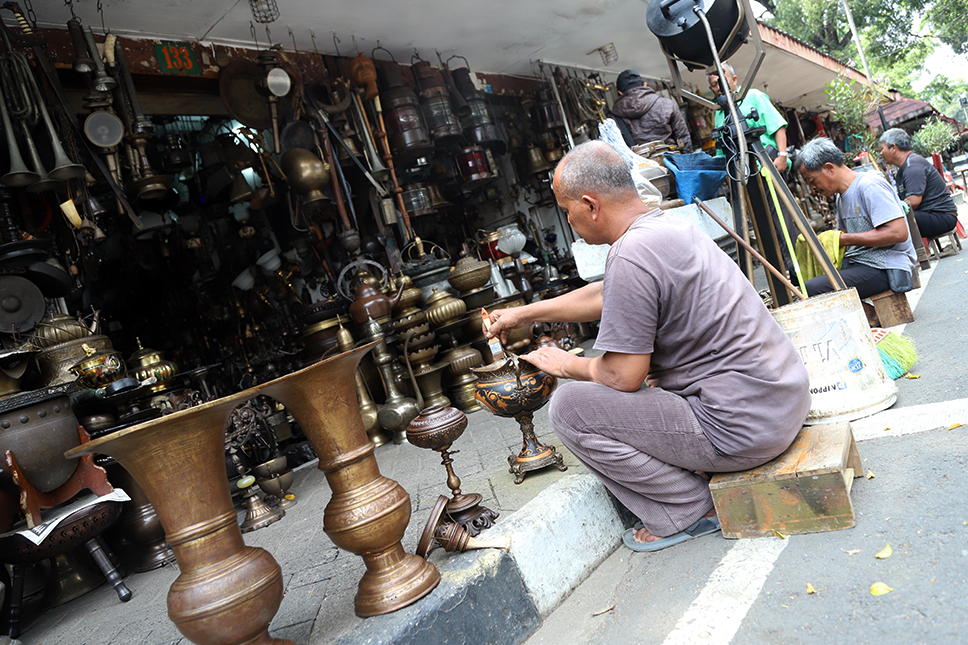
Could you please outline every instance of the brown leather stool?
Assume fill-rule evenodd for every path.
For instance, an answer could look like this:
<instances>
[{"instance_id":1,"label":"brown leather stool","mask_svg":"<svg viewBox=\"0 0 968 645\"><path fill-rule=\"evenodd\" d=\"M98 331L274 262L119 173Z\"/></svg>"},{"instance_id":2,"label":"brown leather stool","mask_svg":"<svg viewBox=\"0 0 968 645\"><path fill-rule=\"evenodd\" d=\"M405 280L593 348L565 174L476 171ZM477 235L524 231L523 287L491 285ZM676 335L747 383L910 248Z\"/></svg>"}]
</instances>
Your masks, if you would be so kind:
<instances>
[{"instance_id":1,"label":"brown leather stool","mask_svg":"<svg viewBox=\"0 0 968 645\"><path fill-rule=\"evenodd\" d=\"M86 547L97 565L117 592L121 602L127 602L133 596L110 558L100 535L121 515L122 503L115 501L103 501L81 509L64 518L56 528L38 545L17 533L11 533L0 537L0 562L13 565L12 578L4 599L0 632L14 638L20 636L20 622L23 611L24 578L28 565L60 554L78 547L82 544Z\"/></svg>"}]
</instances>

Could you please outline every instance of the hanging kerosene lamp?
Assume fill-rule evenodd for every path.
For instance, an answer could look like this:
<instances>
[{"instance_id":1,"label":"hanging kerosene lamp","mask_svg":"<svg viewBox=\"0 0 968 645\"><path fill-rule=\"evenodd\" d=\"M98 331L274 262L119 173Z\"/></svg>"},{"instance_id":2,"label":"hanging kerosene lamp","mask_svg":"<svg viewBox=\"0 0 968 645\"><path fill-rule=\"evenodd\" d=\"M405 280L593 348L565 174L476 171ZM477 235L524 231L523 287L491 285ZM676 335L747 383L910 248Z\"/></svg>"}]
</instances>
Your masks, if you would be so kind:
<instances>
[{"instance_id":1,"label":"hanging kerosene lamp","mask_svg":"<svg viewBox=\"0 0 968 645\"><path fill-rule=\"evenodd\" d=\"M380 67L382 82L380 96L381 102L385 109L387 135L394 158L400 163L406 165L411 164L422 158L430 158L433 154L434 146L420 108L420 102L414 91L405 86L399 66L394 59L393 64Z\"/></svg>"},{"instance_id":2,"label":"hanging kerosene lamp","mask_svg":"<svg viewBox=\"0 0 968 645\"><path fill-rule=\"evenodd\" d=\"M439 69L432 66L429 62L420 60L412 65L412 69L416 83L420 90L420 104L422 113L430 131L435 147L444 148L457 143L462 139L461 128L457 117L453 111L451 103L450 90L444 82Z\"/></svg>"},{"instance_id":3,"label":"hanging kerosene lamp","mask_svg":"<svg viewBox=\"0 0 968 645\"><path fill-rule=\"evenodd\" d=\"M479 145L490 149L494 154L501 155L507 151L507 144L502 136L483 93L474 85L469 67L451 69L451 74L457 89L466 101L469 108L469 114L461 120L461 124L464 136L469 143Z\"/></svg>"}]
</instances>

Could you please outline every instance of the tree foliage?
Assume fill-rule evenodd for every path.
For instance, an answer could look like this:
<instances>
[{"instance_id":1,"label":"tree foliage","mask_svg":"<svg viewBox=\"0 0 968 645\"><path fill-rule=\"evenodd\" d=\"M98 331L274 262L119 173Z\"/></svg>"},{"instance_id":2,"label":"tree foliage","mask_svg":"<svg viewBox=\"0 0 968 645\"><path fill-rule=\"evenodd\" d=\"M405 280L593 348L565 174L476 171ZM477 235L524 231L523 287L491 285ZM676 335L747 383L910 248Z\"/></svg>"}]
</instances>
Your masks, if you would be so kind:
<instances>
[{"instance_id":1,"label":"tree foliage","mask_svg":"<svg viewBox=\"0 0 968 645\"><path fill-rule=\"evenodd\" d=\"M825 91L834 105L834 120L842 126L845 135L859 140L860 148L867 149L875 142L873 133L866 123L866 116L876 105L876 97L869 87L861 84L854 80L841 76L826 85Z\"/></svg>"},{"instance_id":2,"label":"tree foliage","mask_svg":"<svg viewBox=\"0 0 968 645\"><path fill-rule=\"evenodd\" d=\"M932 153L941 153L947 151L955 144L956 138L951 126L947 123L936 118L931 118L912 137L913 148L920 156L930 157Z\"/></svg>"},{"instance_id":3,"label":"tree foliage","mask_svg":"<svg viewBox=\"0 0 968 645\"><path fill-rule=\"evenodd\" d=\"M965 22L968 17L968 0L937 0L925 13L924 18L926 23L931 27L933 35L949 46L955 51L962 54L968 53L968 29L966 29Z\"/></svg>"},{"instance_id":4,"label":"tree foliage","mask_svg":"<svg viewBox=\"0 0 968 645\"><path fill-rule=\"evenodd\" d=\"M951 80L943 75L937 75L926 85L918 95L920 99L931 103L934 108L944 115L966 123L966 115L959 101L959 97L968 95L968 82Z\"/></svg>"}]
</instances>

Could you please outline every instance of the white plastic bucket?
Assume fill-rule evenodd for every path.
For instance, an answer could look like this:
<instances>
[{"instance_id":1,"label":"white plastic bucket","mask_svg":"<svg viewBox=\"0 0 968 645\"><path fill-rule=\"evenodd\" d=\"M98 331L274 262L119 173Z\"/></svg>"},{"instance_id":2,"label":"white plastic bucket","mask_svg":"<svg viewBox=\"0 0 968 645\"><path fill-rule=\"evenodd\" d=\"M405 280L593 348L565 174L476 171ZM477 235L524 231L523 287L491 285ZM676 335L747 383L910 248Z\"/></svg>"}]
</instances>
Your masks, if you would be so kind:
<instances>
[{"instance_id":1,"label":"white plastic bucket","mask_svg":"<svg viewBox=\"0 0 968 645\"><path fill-rule=\"evenodd\" d=\"M791 339L808 371L812 401L806 424L847 421L865 417L890 407L897 399L897 386L887 375L872 335L860 300L854 288L811 297L773 310L773 316Z\"/></svg>"}]
</instances>

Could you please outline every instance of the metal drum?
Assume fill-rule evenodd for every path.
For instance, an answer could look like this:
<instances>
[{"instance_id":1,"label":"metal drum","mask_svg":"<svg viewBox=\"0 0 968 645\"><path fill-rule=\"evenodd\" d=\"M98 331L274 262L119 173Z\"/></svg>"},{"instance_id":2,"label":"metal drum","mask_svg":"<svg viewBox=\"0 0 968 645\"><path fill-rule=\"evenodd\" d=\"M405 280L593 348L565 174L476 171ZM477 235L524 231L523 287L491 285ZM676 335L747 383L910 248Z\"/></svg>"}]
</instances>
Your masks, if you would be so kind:
<instances>
[{"instance_id":1,"label":"metal drum","mask_svg":"<svg viewBox=\"0 0 968 645\"><path fill-rule=\"evenodd\" d=\"M462 181L462 188L466 190L474 188L495 177L490 168L485 150L480 146L475 145L462 148L455 158Z\"/></svg>"},{"instance_id":2,"label":"metal drum","mask_svg":"<svg viewBox=\"0 0 968 645\"><path fill-rule=\"evenodd\" d=\"M408 212L411 216L420 216L434 213L433 197L429 185L425 183L416 183L403 186L402 197Z\"/></svg>"}]
</instances>

